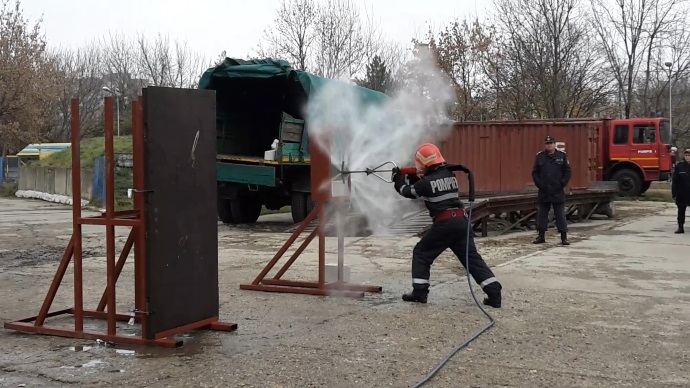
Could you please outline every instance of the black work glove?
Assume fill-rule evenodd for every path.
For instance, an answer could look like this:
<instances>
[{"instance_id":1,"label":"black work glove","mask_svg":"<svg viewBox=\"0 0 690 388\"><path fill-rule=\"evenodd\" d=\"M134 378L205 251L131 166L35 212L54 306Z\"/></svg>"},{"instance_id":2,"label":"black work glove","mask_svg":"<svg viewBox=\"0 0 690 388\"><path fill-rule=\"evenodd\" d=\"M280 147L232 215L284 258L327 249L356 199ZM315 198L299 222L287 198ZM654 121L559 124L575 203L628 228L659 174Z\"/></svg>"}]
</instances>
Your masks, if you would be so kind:
<instances>
[{"instance_id":1,"label":"black work glove","mask_svg":"<svg viewBox=\"0 0 690 388\"><path fill-rule=\"evenodd\" d=\"M394 167L392 170L391 180L394 182L395 182L399 179L398 177L401 173L401 171L399 167Z\"/></svg>"},{"instance_id":2,"label":"black work glove","mask_svg":"<svg viewBox=\"0 0 690 388\"><path fill-rule=\"evenodd\" d=\"M416 183L420 180L420 177L416 175L408 175L407 177L410 185L414 185Z\"/></svg>"},{"instance_id":3,"label":"black work glove","mask_svg":"<svg viewBox=\"0 0 690 388\"><path fill-rule=\"evenodd\" d=\"M396 167L394 167L392 173L392 179L396 191L399 192L401 187L405 185L405 178L402 174L400 169Z\"/></svg>"}]
</instances>

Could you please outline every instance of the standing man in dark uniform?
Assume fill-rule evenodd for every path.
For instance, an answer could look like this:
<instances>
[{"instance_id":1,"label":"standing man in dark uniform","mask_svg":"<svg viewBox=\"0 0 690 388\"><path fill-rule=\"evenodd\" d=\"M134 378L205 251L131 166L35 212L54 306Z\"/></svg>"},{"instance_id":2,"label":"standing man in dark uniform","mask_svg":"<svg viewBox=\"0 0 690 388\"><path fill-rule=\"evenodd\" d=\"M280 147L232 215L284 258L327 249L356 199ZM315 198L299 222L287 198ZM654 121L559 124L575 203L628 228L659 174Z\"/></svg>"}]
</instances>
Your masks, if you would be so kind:
<instances>
[{"instance_id":1,"label":"standing man in dark uniform","mask_svg":"<svg viewBox=\"0 0 690 388\"><path fill-rule=\"evenodd\" d=\"M551 207L553 207L557 229L561 235L561 244L566 246L570 244L567 238L567 224L565 214L565 194L564 189L568 184L571 178L571 170L567 156L564 152L557 150L555 146L555 139L551 136L547 136L545 140L545 150L541 151L537 153L532 173L533 180L538 189L538 201L539 205L537 222L538 238L532 243L537 244L545 243L545 235L548 225L548 215Z\"/></svg>"},{"instance_id":2,"label":"standing man in dark uniform","mask_svg":"<svg viewBox=\"0 0 690 388\"><path fill-rule=\"evenodd\" d=\"M396 191L402 196L412 199L422 198L433 220L432 226L413 249L412 266L412 292L402 295L403 301L426 303L429 290L430 268L436 258L449 247L465 267L465 251L469 243L469 272L487 295L482 303L497 308L501 308L501 285L476 249L471 231L468 240L466 239L469 226L458 191L458 184L455 174L449 168L437 147L428 143L423 145L416 151L415 162L418 173L423 173L423 178L411 177L409 185L405 183L405 178L398 169L394 169L393 176Z\"/></svg>"},{"instance_id":3,"label":"standing man in dark uniform","mask_svg":"<svg viewBox=\"0 0 690 388\"><path fill-rule=\"evenodd\" d=\"M675 233L684 233L684 229L685 215L687 207L690 206L690 149L685 149L684 154L684 160L677 163L674 169L672 180L672 196L678 208L677 218L678 228Z\"/></svg>"}]
</instances>

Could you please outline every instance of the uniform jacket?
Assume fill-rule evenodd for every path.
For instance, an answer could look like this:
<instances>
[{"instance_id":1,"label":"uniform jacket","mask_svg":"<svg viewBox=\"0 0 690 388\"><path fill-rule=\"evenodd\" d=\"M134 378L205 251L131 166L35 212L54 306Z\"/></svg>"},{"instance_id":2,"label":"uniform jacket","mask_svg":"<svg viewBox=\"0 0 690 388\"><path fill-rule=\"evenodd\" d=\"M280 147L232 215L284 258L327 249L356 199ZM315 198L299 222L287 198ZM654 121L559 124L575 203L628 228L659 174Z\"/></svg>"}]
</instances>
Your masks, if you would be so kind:
<instances>
[{"instance_id":1,"label":"uniform jacket","mask_svg":"<svg viewBox=\"0 0 690 388\"><path fill-rule=\"evenodd\" d=\"M676 199L676 203L680 201L686 204L690 204L690 164L689 164L683 160L675 165L672 180L672 196Z\"/></svg>"},{"instance_id":2,"label":"uniform jacket","mask_svg":"<svg viewBox=\"0 0 690 388\"><path fill-rule=\"evenodd\" d=\"M564 152L557 150L551 156L545 149L536 155L535 161L532 172L532 176L534 183L539 190L538 195L538 201L543 202L560 203L565 202L565 194L564 189L570 181L572 172L567 156Z\"/></svg>"},{"instance_id":3,"label":"uniform jacket","mask_svg":"<svg viewBox=\"0 0 690 388\"><path fill-rule=\"evenodd\" d=\"M432 218L444 211L448 209L462 209L463 205L459 198L458 187L458 183L455 174L443 165L433 166L428 169L423 177L419 179L413 178L410 185L406 184L403 176L399 174L395 177L395 188L398 193L404 197L412 199L420 198L424 200L426 206Z\"/></svg>"}]
</instances>

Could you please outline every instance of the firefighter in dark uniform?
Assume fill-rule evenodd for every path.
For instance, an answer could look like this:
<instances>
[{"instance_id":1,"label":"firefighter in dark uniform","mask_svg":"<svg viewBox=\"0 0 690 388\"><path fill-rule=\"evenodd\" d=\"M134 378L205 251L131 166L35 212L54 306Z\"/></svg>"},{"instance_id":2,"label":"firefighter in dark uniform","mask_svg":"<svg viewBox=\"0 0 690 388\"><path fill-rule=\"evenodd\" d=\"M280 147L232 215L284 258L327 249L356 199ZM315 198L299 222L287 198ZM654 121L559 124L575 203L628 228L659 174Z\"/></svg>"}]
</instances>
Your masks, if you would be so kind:
<instances>
[{"instance_id":1,"label":"firefighter in dark uniform","mask_svg":"<svg viewBox=\"0 0 690 388\"><path fill-rule=\"evenodd\" d=\"M436 145L426 143L416 151L415 162L418 172L424 175L420 178L410 176L410 185L406 184L405 179L398 168L393 171L393 181L397 192L404 197L412 199L423 199L433 221L432 226L413 249L412 266L412 292L402 295L403 301L426 303L429 290L430 268L436 258L449 247L465 268L465 258L466 244L469 244L469 272L487 295L483 304L497 308L501 308L501 285L476 249L471 231L469 240L466 242L467 230L470 226L464 212L463 205L459 198L458 184L455 174L449 168Z\"/></svg>"},{"instance_id":2,"label":"firefighter in dark uniform","mask_svg":"<svg viewBox=\"0 0 690 388\"><path fill-rule=\"evenodd\" d=\"M678 228L675 233L684 233L684 226L686 210L689 205L690 207L690 149L686 149L684 152L684 160L677 163L674 169L672 180L672 196L678 208L677 216Z\"/></svg>"},{"instance_id":3,"label":"firefighter in dark uniform","mask_svg":"<svg viewBox=\"0 0 690 388\"><path fill-rule=\"evenodd\" d=\"M548 135L545 139L545 150L537 153L532 172L532 176L534 183L538 189L538 212L537 223L538 237L534 240L534 244L545 243L545 235L548 225L548 215L551 207L553 207L557 229L561 233L561 245L570 245L567 236L567 225L565 213L565 194L564 190L570 181L572 172L566 154L555 147L555 139Z\"/></svg>"}]
</instances>

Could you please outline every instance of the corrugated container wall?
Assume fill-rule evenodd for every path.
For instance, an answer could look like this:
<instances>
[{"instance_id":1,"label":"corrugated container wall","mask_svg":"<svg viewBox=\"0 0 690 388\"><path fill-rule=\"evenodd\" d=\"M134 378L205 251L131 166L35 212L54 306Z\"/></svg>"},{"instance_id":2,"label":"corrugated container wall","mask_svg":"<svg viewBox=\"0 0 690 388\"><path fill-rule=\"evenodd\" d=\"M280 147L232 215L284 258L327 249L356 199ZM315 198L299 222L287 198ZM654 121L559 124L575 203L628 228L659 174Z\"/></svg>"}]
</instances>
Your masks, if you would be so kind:
<instances>
[{"instance_id":1,"label":"corrugated container wall","mask_svg":"<svg viewBox=\"0 0 690 388\"><path fill-rule=\"evenodd\" d=\"M602 121L498 121L486 122L455 123L450 131L448 137L439 145L447 162L465 165L474 172L476 194L494 195L517 193L536 190L531 176L536 154L544 148L544 140L547 135L553 136L557 143L558 148L566 152L572 169L572 177L566 190L586 189L596 180L599 130L602 125ZM465 174L459 174L460 192L467 192L467 178Z\"/></svg>"}]
</instances>

